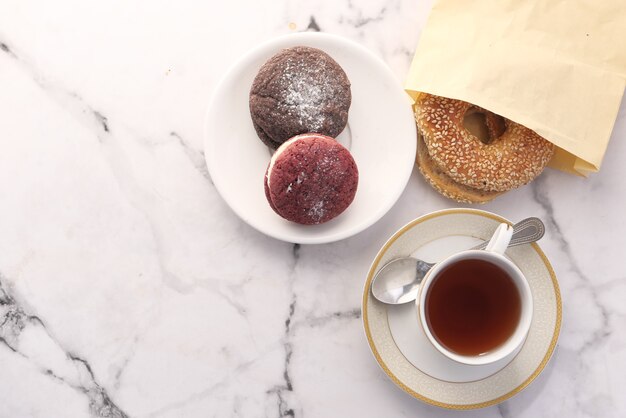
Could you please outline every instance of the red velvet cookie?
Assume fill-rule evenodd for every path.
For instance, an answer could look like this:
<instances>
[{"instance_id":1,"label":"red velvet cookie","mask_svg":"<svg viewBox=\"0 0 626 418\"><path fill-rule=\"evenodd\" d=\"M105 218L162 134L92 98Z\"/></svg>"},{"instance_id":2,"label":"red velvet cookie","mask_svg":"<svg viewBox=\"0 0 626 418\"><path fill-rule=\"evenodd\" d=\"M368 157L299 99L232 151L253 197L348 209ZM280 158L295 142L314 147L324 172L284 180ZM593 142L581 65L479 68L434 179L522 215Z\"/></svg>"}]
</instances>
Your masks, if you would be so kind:
<instances>
[{"instance_id":1,"label":"red velvet cookie","mask_svg":"<svg viewBox=\"0 0 626 418\"><path fill-rule=\"evenodd\" d=\"M311 225L327 222L342 213L353 202L358 183L358 171L355 161L348 150L332 138L318 134L309 133L293 137L278 148L271 160L265 176L265 191L269 204L275 212L285 219L301 224Z\"/></svg>"}]
</instances>

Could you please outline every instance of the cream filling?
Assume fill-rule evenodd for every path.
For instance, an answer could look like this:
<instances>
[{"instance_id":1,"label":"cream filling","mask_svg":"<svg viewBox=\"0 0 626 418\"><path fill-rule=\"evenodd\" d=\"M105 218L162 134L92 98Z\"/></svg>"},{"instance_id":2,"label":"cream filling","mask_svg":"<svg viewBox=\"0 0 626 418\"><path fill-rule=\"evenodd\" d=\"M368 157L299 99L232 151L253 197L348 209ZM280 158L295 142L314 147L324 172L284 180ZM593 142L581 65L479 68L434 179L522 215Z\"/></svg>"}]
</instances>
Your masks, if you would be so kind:
<instances>
[{"instance_id":1,"label":"cream filling","mask_svg":"<svg viewBox=\"0 0 626 418\"><path fill-rule=\"evenodd\" d=\"M292 144L296 141L302 139L317 135L306 134L302 134L294 137L283 143L275 152L272 156L270 160L269 167L267 171L267 182L268 190L272 191L271 190L270 182L271 178L271 174L273 170L274 165L278 157Z\"/></svg>"}]
</instances>

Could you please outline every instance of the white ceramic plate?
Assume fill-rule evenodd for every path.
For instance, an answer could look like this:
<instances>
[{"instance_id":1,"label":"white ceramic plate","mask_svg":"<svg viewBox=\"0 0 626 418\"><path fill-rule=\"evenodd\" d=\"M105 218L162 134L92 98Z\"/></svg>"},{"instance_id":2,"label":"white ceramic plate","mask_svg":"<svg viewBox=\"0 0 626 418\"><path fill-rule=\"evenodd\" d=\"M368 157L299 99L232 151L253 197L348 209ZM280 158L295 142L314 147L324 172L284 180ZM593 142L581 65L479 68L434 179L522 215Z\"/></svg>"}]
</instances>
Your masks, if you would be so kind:
<instances>
[{"instance_id":1,"label":"white ceramic plate","mask_svg":"<svg viewBox=\"0 0 626 418\"><path fill-rule=\"evenodd\" d=\"M331 242L349 237L369 227L383 216L399 198L409 178L414 165L416 148L416 131L410 100L393 74L380 59L363 47L351 41L333 35L317 33L299 33L285 36L266 42L250 52L234 65L217 87L208 110L205 128L205 157L211 177L218 191L235 213L251 226L268 235L284 241L306 244ZM264 193L263 179L271 154L267 147L259 140L253 127L249 111L249 92L254 78L262 64L281 49L298 45L316 47L328 53L342 66L351 82L352 102L349 112L348 127L337 139L350 149L359 169L359 185L354 201L346 211L336 218L322 225L302 226L285 220L271 210Z\"/></svg>"},{"instance_id":2,"label":"white ceramic plate","mask_svg":"<svg viewBox=\"0 0 626 418\"><path fill-rule=\"evenodd\" d=\"M521 270L528 279L533 297L533 318L527 339L519 351L496 364L483 366L468 366L451 361L435 350L423 333L418 323L415 305L391 306L380 303L371 296L370 285L375 272L388 261L399 256L415 255L428 261L438 261L455 252L471 247L479 240L488 240L499 223L509 221L491 213L473 209L450 209L426 215L411 222L394 234L380 250L369 271L363 298L363 321L369 345L380 366L399 387L416 398L434 405L451 409L468 409L484 407L499 403L518 393L537 377L549 360L555 348L561 324L561 302L557 279L547 259L537 244L509 248L506 254Z\"/></svg>"}]
</instances>

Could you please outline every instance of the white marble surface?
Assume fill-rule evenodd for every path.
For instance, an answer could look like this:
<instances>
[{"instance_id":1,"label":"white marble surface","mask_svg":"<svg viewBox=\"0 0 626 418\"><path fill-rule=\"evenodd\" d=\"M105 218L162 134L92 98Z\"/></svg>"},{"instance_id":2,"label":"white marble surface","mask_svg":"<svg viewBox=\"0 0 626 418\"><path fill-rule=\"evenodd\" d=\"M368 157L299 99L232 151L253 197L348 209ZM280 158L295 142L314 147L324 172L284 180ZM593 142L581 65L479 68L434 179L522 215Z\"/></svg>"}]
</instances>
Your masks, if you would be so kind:
<instances>
[{"instance_id":1,"label":"white marble surface","mask_svg":"<svg viewBox=\"0 0 626 418\"><path fill-rule=\"evenodd\" d=\"M415 172L398 204L379 223L353 238L329 245L299 246L266 238L237 219L212 187L203 159L202 122L207 103L217 81L236 58L262 40L294 31L319 29L355 39L380 55L400 79L404 78L430 3L405 0L270 2L61 1L7 0L0 3L0 371L0 417L280 417L353 417L406 416L439 417L460 415L420 403L396 388L378 367L367 348L360 317L361 290L368 264L387 237L407 221L430 211L455 205L436 194ZM530 186L508 194L483 207L514 220L534 214L546 219L548 230L542 244L560 279L564 306L564 322L557 352L544 373L524 392L499 406L462 414L469 417L622 417L626 415L626 273L623 262L626 252L626 140L626 106L622 107L601 172L585 180L550 170Z\"/></svg>"}]
</instances>

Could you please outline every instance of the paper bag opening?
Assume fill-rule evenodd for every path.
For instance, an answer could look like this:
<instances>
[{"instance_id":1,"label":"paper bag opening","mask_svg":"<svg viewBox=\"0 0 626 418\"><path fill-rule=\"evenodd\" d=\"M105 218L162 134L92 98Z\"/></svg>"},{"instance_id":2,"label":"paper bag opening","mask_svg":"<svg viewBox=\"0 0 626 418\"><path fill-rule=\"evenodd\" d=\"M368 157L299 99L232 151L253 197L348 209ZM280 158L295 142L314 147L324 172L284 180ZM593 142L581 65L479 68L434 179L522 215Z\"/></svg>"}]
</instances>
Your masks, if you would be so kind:
<instances>
[{"instance_id":1,"label":"paper bag opening","mask_svg":"<svg viewBox=\"0 0 626 418\"><path fill-rule=\"evenodd\" d=\"M617 0L598 2L539 0L520 2L513 0L438 0L434 5L420 39L405 85L406 90L415 101L422 92L470 102L528 127L558 147L550 166L567 172L582 175L599 170L619 109L626 83L626 13L622 12Z\"/></svg>"}]
</instances>

